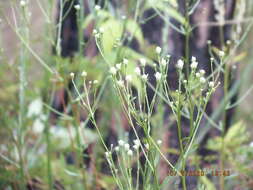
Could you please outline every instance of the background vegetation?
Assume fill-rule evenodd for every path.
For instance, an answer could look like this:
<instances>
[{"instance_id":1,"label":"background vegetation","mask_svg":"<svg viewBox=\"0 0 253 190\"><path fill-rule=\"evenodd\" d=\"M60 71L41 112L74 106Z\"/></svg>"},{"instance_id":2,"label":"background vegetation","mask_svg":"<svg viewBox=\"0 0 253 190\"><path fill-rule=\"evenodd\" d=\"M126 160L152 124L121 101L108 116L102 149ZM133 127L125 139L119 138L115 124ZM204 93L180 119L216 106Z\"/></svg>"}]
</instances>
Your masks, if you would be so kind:
<instances>
[{"instance_id":1,"label":"background vegetation","mask_svg":"<svg viewBox=\"0 0 253 190\"><path fill-rule=\"evenodd\" d=\"M90 1L53 0L6 1L1 0L0 5L0 134L0 189L154 189L240 189L244 190L253 188L252 97L252 82L253 2L249 0L220 1L197 0L187 1L168 0ZM180 176L180 170L193 171L205 171L205 176ZM195 77L195 73L201 73L201 69L205 69L204 82ZM225 14L234 3L231 19ZM180 69L179 58L184 62L183 70ZM215 40L209 43L204 34ZM209 10L213 21L205 16ZM195 47L203 40L203 48ZM198 61L197 68L190 65ZM141 68L141 77L136 69ZM208 54L203 53L203 49L208 50ZM145 82L145 74L149 75Z\"/></svg>"}]
</instances>

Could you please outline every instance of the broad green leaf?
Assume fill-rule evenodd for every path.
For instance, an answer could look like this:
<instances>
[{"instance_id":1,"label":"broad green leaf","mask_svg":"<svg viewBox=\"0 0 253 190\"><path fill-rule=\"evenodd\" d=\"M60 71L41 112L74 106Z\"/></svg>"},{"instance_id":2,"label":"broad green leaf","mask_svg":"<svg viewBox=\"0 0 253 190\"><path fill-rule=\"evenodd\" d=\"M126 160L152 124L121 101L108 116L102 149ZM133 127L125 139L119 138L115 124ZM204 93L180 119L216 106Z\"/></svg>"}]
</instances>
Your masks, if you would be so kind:
<instances>
[{"instance_id":1,"label":"broad green leaf","mask_svg":"<svg viewBox=\"0 0 253 190\"><path fill-rule=\"evenodd\" d=\"M123 32L123 25L118 21L114 19L110 19L100 25L104 30L104 33L102 34L101 41L102 47L105 55L110 52L111 52L114 46L115 45L116 45L118 41L121 37Z\"/></svg>"},{"instance_id":2,"label":"broad green leaf","mask_svg":"<svg viewBox=\"0 0 253 190\"><path fill-rule=\"evenodd\" d=\"M143 44L144 42L143 34L141 29L139 25L133 20L129 20L131 19L127 20L126 30L130 33L137 39L140 44Z\"/></svg>"}]
</instances>

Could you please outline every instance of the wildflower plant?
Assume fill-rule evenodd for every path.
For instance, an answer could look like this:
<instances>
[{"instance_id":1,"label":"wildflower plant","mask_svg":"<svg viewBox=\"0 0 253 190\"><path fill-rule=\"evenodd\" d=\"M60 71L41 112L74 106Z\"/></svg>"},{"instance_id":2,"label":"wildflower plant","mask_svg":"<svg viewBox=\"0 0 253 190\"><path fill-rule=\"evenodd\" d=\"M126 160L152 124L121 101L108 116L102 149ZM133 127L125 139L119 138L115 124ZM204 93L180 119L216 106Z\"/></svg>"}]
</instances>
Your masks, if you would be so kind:
<instances>
[{"instance_id":1,"label":"wildflower plant","mask_svg":"<svg viewBox=\"0 0 253 190\"><path fill-rule=\"evenodd\" d=\"M151 76L145 72L146 60L142 57L135 65L141 64L134 69L135 74L130 76L127 72L129 65L128 61L125 57L120 63L117 63L110 67L108 75L120 100L120 103L130 126L134 132L136 140L130 143L120 140L115 144L107 147L94 117L96 106L93 106L89 98L90 97L91 83L87 88L85 80L86 72L84 75L84 92L81 94L72 80L79 98L81 100L80 104L89 112L90 118L97 130L103 145L106 151L105 156L115 181L120 189L138 189L140 175L144 182L143 184L146 189L150 188L148 181L154 181L155 187L159 189L162 185L159 183L158 168L158 159L164 160L170 169L175 171L182 179L182 184L186 189L186 177L179 172L185 170L186 164L190 154L193 150L195 146L195 139L201 122L203 118L208 103L212 95L219 84L217 80L219 75L220 71L210 76L205 76L206 71L198 68L198 63L196 58L192 57L190 66L191 68L188 79L183 71L184 63L181 59L178 60L176 67L178 75L178 89L172 90L167 81L167 75L169 67L172 66L170 62L170 56L162 56L161 48L157 48L156 51L158 63L154 67L154 76L156 84L151 84L149 79ZM180 156L175 164L168 158L161 148L162 141L158 137L154 137L153 132L158 127L153 124L153 116L155 113L155 108L159 105L165 104L175 118L177 129L178 139L180 150ZM182 130L182 118L189 120L189 133L187 137L183 136ZM140 84L134 93L132 86L133 77ZM147 88L150 88L155 92L150 101L147 94ZM144 166L140 162L141 155L145 158L146 163ZM144 137L140 136L138 127L144 132ZM137 171L133 168L137 164ZM73 74L70 74L73 80Z\"/></svg>"}]
</instances>

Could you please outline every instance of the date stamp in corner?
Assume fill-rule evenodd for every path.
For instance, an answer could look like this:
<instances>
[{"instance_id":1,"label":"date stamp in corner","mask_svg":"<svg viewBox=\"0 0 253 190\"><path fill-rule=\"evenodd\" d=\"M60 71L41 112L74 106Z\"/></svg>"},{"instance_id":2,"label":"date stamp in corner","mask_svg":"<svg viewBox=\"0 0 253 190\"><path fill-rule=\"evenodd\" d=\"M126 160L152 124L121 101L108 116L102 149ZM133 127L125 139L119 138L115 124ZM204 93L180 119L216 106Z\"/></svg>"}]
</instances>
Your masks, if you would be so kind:
<instances>
[{"instance_id":1,"label":"date stamp in corner","mask_svg":"<svg viewBox=\"0 0 253 190\"><path fill-rule=\"evenodd\" d=\"M169 170L168 175L171 176L180 176L178 175L185 176L197 176L195 177L204 176L208 176L206 175L213 176L230 176L231 174L231 170L229 169L222 170L218 169L204 168L205 169L193 170L181 170L178 172L174 170Z\"/></svg>"}]
</instances>

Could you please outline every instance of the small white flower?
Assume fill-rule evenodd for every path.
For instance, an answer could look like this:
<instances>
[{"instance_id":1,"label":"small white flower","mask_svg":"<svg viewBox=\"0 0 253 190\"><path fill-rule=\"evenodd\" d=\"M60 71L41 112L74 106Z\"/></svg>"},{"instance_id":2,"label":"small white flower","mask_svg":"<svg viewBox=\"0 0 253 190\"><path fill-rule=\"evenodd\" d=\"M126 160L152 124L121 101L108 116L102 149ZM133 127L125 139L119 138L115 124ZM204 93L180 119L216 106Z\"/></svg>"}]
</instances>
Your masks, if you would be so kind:
<instances>
[{"instance_id":1,"label":"small white flower","mask_svg":"<svg viewBox=\"0 0 253 190\"><path fill-rule=\"evenodd\" d=\"M219 55L220 57L224 57L225 56L225 52L223 51L219 51Z\"/></svg>"},{"instance_id":2,"label":"small white flower","mask_svg":"<svg viewBox=\"0 0 253 190\"><path fill-rule=\"evenodd\" d=\"M140 149L139 148L139 146L137 145L133 145L133 148L136 150Z\"/></svg>"},{"instance_id":3,"label":"small white flower","mask_svg":"<svg viewBox=\"0 0 253 190\"><path fill-rule=\"evenodd\" d=\"M184 64L183 60L179 59L177 63L177 68L179 69L183 69Z\"/></svg>"},{"instance_id":4,"label":"small white flower","mask_svg":"<svg viewBox=\"0 0 253 190\"><path fill-rule=\"evenodd\" d=\"M249 146L253 148L253 140L249 145Z\"/></svg>"},{"instance_id":5,"label":"small white flower","mask_svg":"<svg viewBox=\"0 0 253 190\"><path fill-rule=\"evenodd\" d=\"M83 71L81 75L82 77L86 77L87 76L87 72L85 71Z\"/></svg>"},{"instance_id":6,"label":"small white flower","mask_svg":"<svg viewBox=\"0 0 253 190\"><path fill-rule=\"evenodd\" d=\"M137 67L135 68L135 72L137 75L141 75L141 71L139 67Z\"/></svg>"},{"instance_id":7,"label":"small white flower","mask_svg":"<svg viewBox=\"0 0 253 190\"><path fill-rule=\"evenodd\" d=\"M43 103L41 99L42 98L38 98L34 100L28 105L28 109L27 116L28 117L38 116L42 114L43 108Z\"/></svg>"},{"instance_id":8,"label":"small white flower","mask_svg":"<svg viewBox=\"0 0 253 190\"><path fill-rule=\"evenodd\" d=\"M100 34L98 32L96 35L95 33L95 38L99 38L100 36Z\"/></svg>"},{"instance_id":9,"label":"small white flower","mask_svg":"<svg viewBox=\"0 0 253 190\"><path fill-rule=\"evenodd\" d=\"M167 61L163 58L162 57L161 64L162 66L166 66L167 65Z\"/></svg>"},{"instance_id":10,"label":"small white flower","mask_svg":"<svg viewBox=\"0 0 253 190\"><path fill-rule=\"evenodd\" d=\"M115 149L116 152L120 151L119 150L119 146L116 146Z\"/></svg>"},{"instance_id":11,"label":"small white flower","mask_svg":"<svg viewBox=\"0 0 253 190\"><path fill-rule=\"evenodd\" d=\"M126 77L126 81L131 82L132 80L132 76L131 75L127 75Z\"/></svg>"},{"instance_id":12,"label":"small white flower","mask_svg":"<svg viewBox=\"0 0 253 190\"><path fill-rule=\"evenodd\" d=\"M196 62L196 60L197 62L196 57L192 56L191 60L192 62Z\"/></svg>"},{"instance_id":13,"label":"small white flower","mask_svg":"<svg viewBox=\"0 0 253 190\"><path fill-rule=\"evenodd\" d=\"M186 84L187 82L187 80L185 80L182 82Z\"/></svg>"},{"instance_id":14,"label":"small white flower","mask_svg":"<svg viewBox=\"0 0 253 190\"><path fill-rule=\"evenodd\" d=\"M119 140L118 143L121 147L122 146L126 143L122 140Z\"/></svg>"},{"instance_id":15,"label":"small white flower","mask_svg":"<svg viewBox=\"0 0 253 190\"><path fill-rule=\"evenodd\" d=\"M95 11L96 9L97 11L101 9L102 8L98 5L96 5L95 7Z\"/></svg>"},{"instance_id":16,"label":"small white flower","mask_svg":"<svg viewBox=\"0 0 253 190\"><path fill-rule=\"evenodd\" d=\"M140 141L137 139L136 139L132 142L134 142L134 144L139 146L140 145Z\"/></svg>"},{"instance_id":17,"label":"small white flower","mask_svg":"<svg viewBox=\"0 0 253 190\"><path fill-rule=\"evenodd\" d=\"M125 150L129 151L128 150L130 149L130 145L127 143L126 142L124 146Z\"/></svg>"},{"instance_id":18,"label":"small white flower","mask_svg":"<svg viewBox=\"0 0 253 190\"><path fill-rule=\"evenodd\" d=\"M198 78L202 75L198 72L196 74L197 79Z\"/></svg>"},{"instance_id":19,"label":"small white flower","mask_svg":"<svg viewBox=\"0 0 253 190\"><path fill-rule=\"evenodd\" d=\"M148 77L148 74L144 74L140 77L145 81L147 81Z\"/></svg>"},{"instance_id":20,"label":"small white flower","mask_svg":"<svg viewBox=\"0 0 253 190\"><path fill-rule=\"evenodd\" d=\"M145 144L146 149L150 150L149 149L149 144Z\"/></svg>"},{"instance_id":21,"label":"small white flower","mask_svg":"<svg viewBox=\"0 0 253 190\"><path fill-rule=\"evenodd\" d=\"M198 62L195 61L191 63L191 67L192 69L196 69L198 65Z\"/></svg>"},{"instance_id":22,"label":"small white flower","mask_svg":"<svg viewBox=\"0 0 253 190\"><path fill-rule=\"evenodd\" d=\"M155 75L156 80L159 81L161 80L162 76L162 74L158 72L156 72Z\"/></svg>"},{"instance_id":23,"label":"small white flower","mask_svg":"<svg viewBox=\"0 0 253 190\"><path fill-rule=\"evenodd\" d=\"M127 154L129 155L127 156L133 156L133 151L132 150L128 150Z\"/></svg>"},{"instance_id":24,"label":"small white flower","mask_svg":"<svg viewBox=\"0 0 253 190\"><path fill-rule=\"evenodd\" d=\"M126 18L125 14L124 16L123 14L121 17L122 20L125 20Z\"/></svg>"},{"instance_id":25,"label":"small white flower","mask_svg":"<svg viewBox=\"0 0 253 190\"><path fill-rule=\"evenodd\" d=\"M157 144L160 145L162 144L162 140L157 140Z\"/></svg>"},{"instance_id":26,"label":"small white flower","mask_svg":"<svg viewBox=\"0 0 253 190\"><path fill-rule=\"evenodd\" d=\"M214 60L213 56L212 58L211 56L210 61L213 62Z\"/></svg>"},{"instance_id":27,"label":"small white flower","mask_svg":"<svg viewBox=\"0 0 253 190\"><path fill-rule=\"evenodd\" d=\"M205 70L202 69L199 71L201 75L204 75L206 73Z\"/></svg>"},{"instance_id":28,"label":"small white flower","mask_svg":"<svg viewBox=\"0 0 253 190\"><path fill-rule=\"evenodd\" d=\"M229 40L227 40L226 43L227 45L231 45L231 41Z\"/></svg>"},{"instance_id":29,"label":"small white flower","mask_svg":"<svg viewBox=\"0 0 253 190\"><path fill-rule=\"evenodd\" d=\"M21 0L20 3L21 8L22 7L26 6L26 4L27 4L25 0Z\"/></svg>"},{"instance_id":30,"label":"small white flower","mask_svg":"<svg viewBox=\"0 0 253 190\"><path fill-rule=\"evenodd\" d=\"M141 66L145 66L146 64L146 59L142 58L140 58L140 60Z\"/></svg>"},{"instance_id":31,"label":"small white flower","mask_svg":"<svg viewBox=\"0 0 253 190\"><path fill-rule=\"evenodd\" d=\"M119 62L117 65L116 63L116 67L119 71L121 68L121 64Z\"/></svg>"},{"instance_id":32,"label":"small white flower","mask_svg":"<svg viewBox=\"0 0 253 190\"><path fill-rule=\"evenodd\" d=\"M71 78L74 78L75 75L72 71L70 74Z\"/></svg>"},{"instance_id":33,"label":"small white flower","mask_svg":"<svg viewBox=\"0 0 253 190\"><path fill-rule=\"evenodd\" d=\"M110 154L110 152L105 152L106 159L107 158L109 158Z\"/></svg>"},{"instance_id":34,"label":"small white flower","mask_svg":"<svg viewBox=\"0 0 253 190\"><path fill-rule=\"evenodd\" d=\"M118 82L117 80L117 84L121 87L124 87L124 81L120 80Z\"/></svg>"},{"instance_id":35,"label":"small white flower","mask_svg":"<svg viewBox=\"0 0 253 190\"><path fill-rule=\"evenodd\" d=\"M202 78L201 76L200 81L202 84L206 82L206 80L203 76Z\"/></svg>"},{"instance_id":36,"label":"small white flower","mask_svg":"<svg viewBox=\"0 0 253 190\"><path fill-rule=\"evenodd\" d=\"M79 4L78 4L73 7L77 10L81 10L79 9L81 8Z\"/></svg>"},{"instance_id":37,"label":"small white flower","mask_svg":"<svg viewBox=\"0 0 253 190\"><path fill-rule=\"evenodd\" d=\"M99 32L95 29L93 29L93 35L97 34Z\"/></svg>"},{"instance_id":38,"label":"small white flower","mask_svg":"<svg viewBox=\"0 0 253 190\"><path fill-rule=\"evenodd\" d=\"M123 60L123 64L127 65L129 61L127 60L129 59L124 58Z\"/></svg>"},{"instance_id":39,"label":"small white flower","mask_svg":"<svg viewBox=\"0 0 253 190\"><path fill-rule=\"evenodd\" d=\"M160 54L162 50L161 47L157 46L156 49L156 53L159 54Z\"/></svg>"},{"instance_id":40,"label":"small white flower","mask_svg":"<svg viewBox=\"0 0 253 190\"><path fill-rule=\"evenodd\" d=\"M111 67L110 69L110 73L113 75L115 75L117 73L117 69L115 67Z\"/></svg>"},{"instance_id":41,"label":"small white flower","mask_svg":"<svg viewBox=\"0 0 253 190\"><path fill-rule=\"evenodd\" d=\"M210 82L209 83L209 87L212 88L214 87L214 82L212 81Z\"/></svg>"},{"instance_id":42,"label":"small white flower","mask_svg":"<svg viewBox=\"0 0 253 190\"><path fill-rule=\"evenodd\" d=\"M98 84L98 80L94 80L93 83L94 84Z\"/></svg>"}]
</instances>

